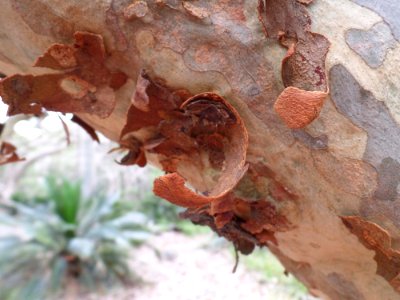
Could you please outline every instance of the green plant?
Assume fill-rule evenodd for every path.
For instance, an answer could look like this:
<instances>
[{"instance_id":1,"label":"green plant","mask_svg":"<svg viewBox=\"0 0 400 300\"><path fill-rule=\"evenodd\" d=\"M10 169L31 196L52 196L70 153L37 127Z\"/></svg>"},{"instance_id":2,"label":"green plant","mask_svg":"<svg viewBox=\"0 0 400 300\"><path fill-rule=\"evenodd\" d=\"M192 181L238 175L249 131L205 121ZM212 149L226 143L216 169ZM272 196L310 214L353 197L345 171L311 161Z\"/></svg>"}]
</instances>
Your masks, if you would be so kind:
<instances>
[{"instance_id":1,"label":"green plant","mask_svg":"<svg viewBox=\"0 0 400 300\"><path fill-rule=\"evenodd\" d=\"M144 213L151 219L158 224L175 224L180 221L179 214L183 209L175 205L171 204L171 203L160 198L149 192L143 198L136 202L136 209Z\"/></svg>"},{"instance_id":2,"label":"green plant","mask_svg":"<svg viewBox=\"0 0 400 300\"><path fill-rule=\"evenodd\" d=\"M257 248L251 255L247 256L242 256L241 260L249 269L262 273L263 279L267 282L275 282L279 285L283 287L287 290L290 295L297 299L299 299L303 296L308 294L307 288L294 277L291 274L285 275L285 269L279 261L268 249L264 248Z\"/></svg>"},{"instance_id":3,"label":"green plant","mask_svg":"<svg viewBox=\"0 0 400 300\"><path fill-rule=\"evenodd\" d=\"M147 219L142 213L120 211L118 197L103 197L98 195L85 199L82 196L80 184L62 181L58 184L55 180L49 179L48 186L47 200L29 204L15 202L12 206L0 211L0 224L10 226L13 235L0 238L0 299L28 299L33 300L53 297L60 292L60 288L68 286L72 282L78 282L83 289L102 288L107 288L114 284L124 284L130 282L131 274L127 264L128 252L132 245L143 242L148 236Z\"/></svg>"}]
</instances>

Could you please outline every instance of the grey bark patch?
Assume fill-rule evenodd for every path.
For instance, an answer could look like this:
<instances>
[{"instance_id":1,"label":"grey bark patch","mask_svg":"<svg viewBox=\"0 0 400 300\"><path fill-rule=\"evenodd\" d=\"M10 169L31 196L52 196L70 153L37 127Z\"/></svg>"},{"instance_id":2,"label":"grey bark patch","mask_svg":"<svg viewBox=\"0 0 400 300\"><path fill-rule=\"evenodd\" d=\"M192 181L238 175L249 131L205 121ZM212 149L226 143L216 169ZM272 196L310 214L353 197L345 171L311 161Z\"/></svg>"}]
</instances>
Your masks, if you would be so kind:
<instances>
[{"instance_id":1,"label":"grey bark patch","mask_svg":"<svg viewBox=\"0 0 400 300\"><path fill-rule=\"evenodd\" d=\"M350 48L354 51L372 68L377 68L381 66L385 59L387 53L390 48L395 48L396 42L392 34L390 29L386 23L382 22L374 25L371 29L366 31L357 29L349 29L346 33L346 41Z\"/></svg>"},{"instance_id":2,"label":"grey bark patch","mask_svg":"<svg viewBox=\"0 0 400 300\"><path fill-rule=\"evenodd\" d=\"M340 295L342 300L361 300L366 298L363 295L351 281L347 280L337 273L334 272L327 275L327 279L331 286L335 288Z\"/></svg>"},{"instance_id":3,"label":"grey bark patch","mask_svg":"<svg viewBox=\"0 0 400 300\"><path fill-rule=\"evenodd\" d=\"M400 164L396 163L400 161L400 128L394 119L391 115L389 110L384 103L377 100L371 92L365 89L360 85L349 71L343 65L336 65L330 69L330 83L331 97L338 110L357 126L365 130L368 135L366 150L363 158L377 169L379 173L378 194L380 200L393 200L397 198L397 188L400 181L390 179L386 173L394 174L395 172L400 173ZM390 162L390 167L387 163Z\"/></svg>"},{"instance_id":4,"label":"grey bark patch","mask_svg":"<svg viewBox=\"0 0 400 300\"><path fill-rule=\"evenodd\" d=\"M392 30L393 34L398 41L400 41L400 17L399 19L400 11L400 6L398 0L383 0L379 1L375 0L351 0L360 5L370 9L380 15L390 27Z\"/></svg>"},{"instance_id":5,"label":"grey bark patch","mask_svg":"<svg viewBox=\"0 0 400 300\"><path fill-rule=\"evenodd\" d=\"M309 133L302 129L294 129L296 130L292 130L293 137L297 140L299 141L306 146L312 149L318 150L327 149L328 147L328 138L326 135L322 135L317 137L315 137L309 134Z\"/></svg>"},{"instance_id":6,"label":"grey bark patch","mask_svg":"<svg viewBox=\"0 0 400 300\"><path fill-rule=\"evenodd\" d=\"M397 195L397 188L400 181L400 164L395 160L389 157L388 157L384 159L383 158L382 162L378 168L378 188L374 194L375 198L382 200L395 200Z\"/></svg>"}]
</instances>

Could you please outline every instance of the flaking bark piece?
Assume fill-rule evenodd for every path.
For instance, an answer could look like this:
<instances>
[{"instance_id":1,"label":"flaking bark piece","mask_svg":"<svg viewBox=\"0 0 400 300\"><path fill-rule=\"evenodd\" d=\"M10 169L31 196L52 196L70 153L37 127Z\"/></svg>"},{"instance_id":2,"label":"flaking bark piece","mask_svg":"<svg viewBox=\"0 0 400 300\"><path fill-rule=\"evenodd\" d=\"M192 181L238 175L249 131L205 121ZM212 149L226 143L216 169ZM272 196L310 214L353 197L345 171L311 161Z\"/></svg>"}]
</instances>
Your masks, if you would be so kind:
<instances>
[{"instance_id":1,"label":"flaking bark piece","mask_svg":"<svg viewBox=\"0 0 400 300\"><path fill-rule=\"evenodd\" d=\"M117 151L121 151L128 150L127 154L123 156L119 162L117 161L118 164L126 166L135 165L139 165L137 166L143 167L147 164L147 160L143 149L143 145L139 140L132 136L120 142L120 147L118 148L113 149L109 152Z\"/></svg>"},{"instance_id":2,"label":"flaking bark piece","mask_svg":"<svg viewBox=\"0 0 400 300\"><path fill-rule=\"evenodd\" d=\"M63 70L77 67L78 63L75 54L75 48L69 45L59 44L54 44L47 49L47 50L42 56L38 57L34 64L35 67L44 67L56 70Z\"/></svg>"},{"instance_id":3,"label":"flaking bark piece","mask_svg":"<svg viewBox=\"0 0 400 300\"><path fill-rule=\"evenodd\" d=\"M183 111L190 111L190 115L200 118L201 125L197 125L204 131L211 130L215 126L225 126L225 135L230 142L224 147L225 161L219 178L217 184L203 195L198 194L184 185L186 180L177 173L168 174L160 177L155 180L153 190L155 194L177 205L185 207L198 207L224 197L235 187L248 169L248 165L245 164L248 144L248 134L243 122L239 114L226 100L214 93L202 93L191 98L184 102L180 108ZM232 124L227 124L221 123L221 112L214 111L211 107L214 101L216 106L222 105L226 110L225 114L228 114ZM208 111L210 108L212 113Z\"/></svg>"},{"instance_id":4,"label":"flaking bark piece","mask_svg":"<svg viewBox=\"0 0 400 300\"><path fill-rule=\"evenodd\" d=\"M277 0L260 0L258 8L259 19L263 26L265 32L268 37L278 39L282 46L288 49L287 53L282 62L282 77L285 88L295 87L303 91L296 91L300 103L297 105L294 97L293 90L285 89L278 98L275 108L278 114L290 128L301 128L306 126L314 120L319 114L323 102L327 95L328 91L327 78L325 68L325 61L330 45L329 41L322 35L310 31L311 25L311 19L305 6L311 3L313 0L289 0L285 1ZM314 110L309 104L316 105ZM317 92L321 93L317 95L309 92ZM304 112L306 115L300 115Z\"/></svg>"},{"instance_id":5,"label":"flaking bark piece","mask_svg":"<svg viewBox=\"0 0 400 300\"><path fill-rule=\"evenodd\" d=\"M106 55L102 36L86 32L76 32L74 36L75 40L75 46L56 44L52 45L33 65L39 67L45 67L61 71L64 73L39 75L14 75L7 77L0 82L0 94L5 102L9 105L8 115L14 115L19 113L32 114L39 114L43 109L68 113L83 112L96 115L102 118L108 117L114 109L116 101L114 91L123 85L128 77L122 72L112 72L105 67Z\"/></svg>"},{"instance_id":6,"label":"flaking bark piece","mask_svg":"<svg viewBox=\"0 0 400 300\"><path fill-rule=\"evenodd\" d=\"M212 216L208 214L207 208L203 208L199 209L188 209L184 212L180 214L180 218L188 219L197 225L208 226L220 236L224 237L228 240L232 242L235 246L242 254L246 255L250 254L258 243L257 239L248 233L244 230L235 222L230 222L219 228L215 225L215 220Z\"/></svg>"},{"instance_id":7,"label":"flaking bark piece","mask_svg":"<svg viewBox=\"0 0 400 300\"><path fill-rule=\"evenodd\" d=\"M293 86L308 91L327 91L327 78L325 68L325 61L330 45L329 41L322 35L308 31L303 33L301 38L288 51L282 62L282 79L285 87Z\"/></svg>"},{"instance_id":8,"label":"flaking bark piece","mask_svg":"<svg viewBox=\"0 0 400 300\"><path fill-rule=\"evenodd\" d=\"M26 160L23 158L21 158L17 155L15 146L11 144L6 142L2 142L0 146L0 165Z\"/></svg>"},{"instance_id":9,"label":"flaking bark piece","mask_svg":"<svg viewBox=\"0 0 400 300\"><path fill-rule=\"evenodd\" d=\"M160 177L155 180L153 190L156 195L176 205L188 208L194 208L202 206L207 204L211 201L216 199L215 198L202 195L197 193L185 186L185 179L176 173L172 173Z\"/></svg>"},{"instance_id":10,"label":"flaking bark piece","mask_svg":"<svg viewBox=\"0 0 400 300\"><path fill-rule=\"evenodd\" d=\"M100 143L99 137L98 136L95 130L88 124L76 115L74 114L71 120L73 122L80 126L81 128L87 132L92 139L98 143Z\"/></svg>"},{"instance_id":11,"label":"flaking bark piece","mask_svg":"<svg viewBox=\"0 0 400 300\"><path fill-rule=\"evenodd\" d=\"M161 83L153 80L143 71L142 71L138 78L136 90L132 98L132 104L128 111L126 124L125 125L121 132L120 138L122 139L128 133L133 132L145 127L156 126L167 117L169 113L178 108L184 100L179 92L173 92Z\"/></svg>"},{"instance_id":12,"label":"flaking bark piece","mask_svg":"<svg viewBox=\"0 0 400 300\"><path fill-rule=\"evenodd\" d=\"M159 154L164 155L169 158L174 157L180 157L183 155L191 155L192 159L197 155L197 151L199 147L198 143L195 139L191 137L191 130L193 127L193 121L190 116L186 115L180 111L176 111L170 114L170 118L161 122L158 127L158 131L165 139L159 146L155 147L153 151Z\"/></svg>"},{"instance_id":13,"label":"flaking bark piece","mask_svg":"<svg viewBox=\"0 0 400 300\"><path fill-rule=\"evenodd\" d=\"M280 214L272 204L265 200L248 201L238 198L234 198L233 195L228 195L223 198L217 199L211 203L209 212L214 218L215 224L218 230L230 222L234 222L235 219L240 219L239 226L246 231L256 237L260 244L267 244L267 242L271 241L277 244L274 234L276 232L286 231L290 229L289 223L285 217Z\"/></svg>"},{"instance_id":14,"label":"flaking bark piece","mask_svg":"<svg viewBox=\"0 0 400 300\"><path fill-rule=\"evenodd\" d=\"M278 39L283 37L296 39L301 38L302 33L310 29L311 19L305 6L296 0L288 0L284 1L280 0L260 0L259 2L258 13L261 15L260 18L267 31L268 37Z\"/></svg>"},{"instance_id":15,"label":"flaking bark piece","mask_svg":"<svg viewBox=\"0 0 400 300\"><path fill-rule=\"evenodd\" d=\"M229 144L230 129L236 122L236 118L222 102L218 102L211 99L200 99L195 98L186 106L182 106L177 110L169 114L168 119L161 121L158 127L159 133L167 139L154 150L157 154L162 154L169 158L174 157L181 160L187 158L193 162L200 161L201 152L208 154L209 161L212 167L217 170L223 170L225 159L224 148L226 144Z\"/></svg>"},{"instance_id":16,"label":"flaking bark piece","mask_svg":"<svg viewBox=\"0 0 400 300\"><path fill-rule=\"evenodd\" d=\"M328 93L317 91L307 91L293 87L287 87L279 96L274 105L274 108L277 113L289 128L296 129L304 127L310 123L318 117L323 105L325 99Z\"/></svg>"},{"instance_id":17,"label":"flaking bark piece","mask_svg":"<svg viewBox=\"0 0 400 300\"><path fill-rule=\"evenodd\" d=\"M285 217L279 214L274 206L268 202L264 200L255 201L246 203L250 206L250 217L240 226L244 229L253 235L266 233L263 231L273 232L280 231L284 231L289 229L288 223Z\"/></svg>"},{"instance_id":18,"label":"flaking bark piece","mask_svg":"<svg viewBox=\"0 0 400 300\"><path fill-rule=\"evenodd\" d=\"M399 283L398 279L400 274L400 252L392 248L392 240L388 232L377 224L365 220L358 216L342 216L341 218L343 222L350 231L351 233L355 234L363 245L367 248L375 252L375 256L374 258L377 263L377 274L383 277L399 292Z\"/></svg>"}]
</instances>

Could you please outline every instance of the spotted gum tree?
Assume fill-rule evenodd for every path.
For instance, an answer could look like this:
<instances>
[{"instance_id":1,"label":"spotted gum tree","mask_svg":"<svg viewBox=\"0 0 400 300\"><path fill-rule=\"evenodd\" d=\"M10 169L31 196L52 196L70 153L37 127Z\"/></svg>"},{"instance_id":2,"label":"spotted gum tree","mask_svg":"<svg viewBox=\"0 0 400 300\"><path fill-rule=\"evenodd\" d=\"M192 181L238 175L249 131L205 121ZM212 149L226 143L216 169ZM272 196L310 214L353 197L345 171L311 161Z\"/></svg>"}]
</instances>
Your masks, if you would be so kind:
<instances>
[{"instance_id":1,"label":"spotted gum tree","mask_svg":"<svg viewBox=\"0 0 400 300\"><path fill-rule=\"evenodd\" d=\"M125 153L119 163L126 165L153 163L167 173L154 182L154 192L164 199L187 209L182 215L198 225L206 225L232 242L241 253L249 254L256 245L268 247L279 258L286 268L303 282L313 294L329 299L400 299L400 195L400 104L400 35L399 6L395 0L378 1L368 0L241 0L235 1L129 0L85 1L37 0L3 0L0 12L0 72L7 76L0 81L0 95L9 107L8 114L39 114L46 110L74 114L74 120L95 139L97 131L117 142ZM2 141L0 164L20 160L11 144Z\"/></svg>"}]
</instances>

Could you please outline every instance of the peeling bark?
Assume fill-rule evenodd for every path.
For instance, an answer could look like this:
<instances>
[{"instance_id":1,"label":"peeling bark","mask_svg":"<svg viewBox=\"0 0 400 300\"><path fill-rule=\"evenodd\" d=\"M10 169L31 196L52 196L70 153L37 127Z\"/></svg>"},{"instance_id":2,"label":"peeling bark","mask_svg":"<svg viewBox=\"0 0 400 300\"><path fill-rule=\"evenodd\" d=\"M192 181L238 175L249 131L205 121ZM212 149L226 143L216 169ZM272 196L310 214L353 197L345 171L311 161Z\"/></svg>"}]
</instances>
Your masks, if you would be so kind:
<instances>
[{"instance_id":1,"label":"peeling bark","mask_svg":"<svg viewBox=\"0 0 400 300\"><path fill-rule=\"evenodd\" d=\"M9 106L9 113L41 113L42 109L75 113L74 119L95 139L97 130L121 145L117 150L128 151L119 163L125 165L152 163L169 173L155 181L154 192L174 203L188 208L182 216L202 225L206 225L233 242L239 251L248 255L256 245L269 247L292 273L304 282L312 294L331 299L399 299L400 197L399 193L400 139L399 129L400 55L394 0L378 4L371 0L343 0L189 1L175 0L49 1L5 0L0 11L0 72L9 75L0 81L0 94Z\"/></svg>"}]
</instances>

